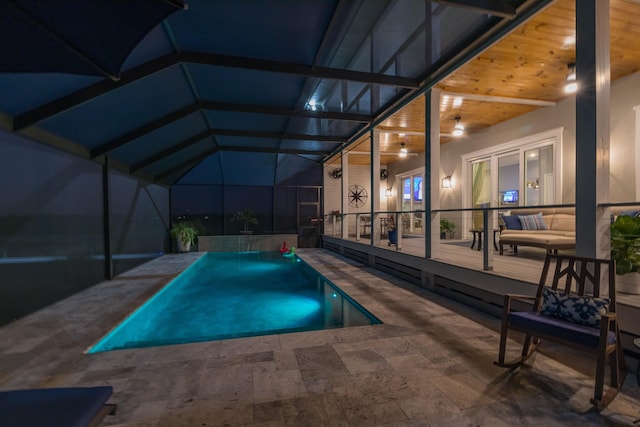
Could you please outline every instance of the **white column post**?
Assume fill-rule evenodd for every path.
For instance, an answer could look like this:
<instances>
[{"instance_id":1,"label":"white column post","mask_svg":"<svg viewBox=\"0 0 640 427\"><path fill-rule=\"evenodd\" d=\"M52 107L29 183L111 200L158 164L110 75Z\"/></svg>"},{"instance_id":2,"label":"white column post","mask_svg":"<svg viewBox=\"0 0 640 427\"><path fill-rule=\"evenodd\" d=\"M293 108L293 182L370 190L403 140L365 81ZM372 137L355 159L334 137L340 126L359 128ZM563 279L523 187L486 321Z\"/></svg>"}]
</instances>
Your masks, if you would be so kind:
<instances>
[{"instance_id":1,"label":"white column post","mask_svg":"<svg viewBox=\"0 0 640 427\"><path fill-rule=\"evenodd\" d=\"M381 204L380 201L380 130L373 130L371 133L371 193L370 197L371 203L371 237L373 245L378 245L380 242L380 217L379 213Z\"/></svg>"},{"instance_id":2,"label":"white column post","mask_svg":"<svg viewBox=\"0 0 640 427\"><path fill-rule=\"evenodd\" d=\"M342 172L341 189L341 195L342 193L341 202L342 206L341 237L343 239L347 239L349 234L349 221L350 217L346 215L349 209L349 199L348 197L349 181L348 152L341 152L341 168Z\"/></svg>"}]
</instances>

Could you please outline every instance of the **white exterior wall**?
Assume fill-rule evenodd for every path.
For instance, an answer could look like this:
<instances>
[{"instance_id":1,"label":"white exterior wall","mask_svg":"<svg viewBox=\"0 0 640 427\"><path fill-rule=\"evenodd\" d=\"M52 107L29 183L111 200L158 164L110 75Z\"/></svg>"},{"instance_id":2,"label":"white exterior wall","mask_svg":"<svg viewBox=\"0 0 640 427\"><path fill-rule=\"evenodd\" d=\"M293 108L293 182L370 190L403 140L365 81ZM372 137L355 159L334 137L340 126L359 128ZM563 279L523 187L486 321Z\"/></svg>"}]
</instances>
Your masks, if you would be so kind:
<instances>
[{"instance_id":1,"label":"white exterior wall","mask_svg":"<svg viewBox=\"0 0 640 427\"><path fill-rule=\"evenodd\" d=\"M335 169L340 167L337 165L325 165L324 169L324 214L327 215L336 210L342 213L362 213L366 214L370 213L371 191L370 166L366 165L350 165L348 177L349 181L349 186L354 185L359 185L365 188L367 192L367 201L361 208L356 208L348 204L348 197L345 201L344 210L341 206L341 179L335 179L331 176L331 172ZM385 193L388 180L380 180L380 192L378 196L380 201L380 211L387 211L387 200ZM348 220L349 234L355 234L355 215L351 215ZM386 165L381 165L381 169L387 169Z\"/></svg>"},{"instance_id":2,"label":"white exterior wall","mask_svg":"<svg viewBox=\"0 0 640 427\"><path fill-rule=\"evenodd\" d=\"M323 182L324 190L324 214L327 215L336 210L341 211L341 179L334 179L331 174L334 169L339 169L341 166L333 164L334 165L324 165L324 178Z\"/></svg>"},{"instance_id":3,"label":"white exterior wall","mask_svg":"<svg viewBox=\"0 0 640 427\"><path fill-rule=\"evenodd\" d=\"M636 184L637 177L636 164L638 155L635 138L636 121L634 107L640 105L640 72L612 82L612 94L610 128L611 133L610 142L610 160L611 164L610 191L610 202L618 202L636 200Z\"/></svg>"}]
</instances>

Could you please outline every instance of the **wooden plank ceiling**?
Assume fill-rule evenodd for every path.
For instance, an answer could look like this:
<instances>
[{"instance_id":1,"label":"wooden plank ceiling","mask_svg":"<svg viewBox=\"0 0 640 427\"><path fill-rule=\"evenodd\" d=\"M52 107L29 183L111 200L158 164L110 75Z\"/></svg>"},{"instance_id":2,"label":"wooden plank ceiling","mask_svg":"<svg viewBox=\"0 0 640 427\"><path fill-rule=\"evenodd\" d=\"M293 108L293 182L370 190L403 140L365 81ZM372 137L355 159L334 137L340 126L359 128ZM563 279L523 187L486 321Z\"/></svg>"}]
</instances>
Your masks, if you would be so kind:
<instances>
[{"instance_id":1,"label":"wooden plank ceiling","mask_svg":"<svg viewBox=\"0 0 640 427\"><path fill-rule=\"evenodd\" d=\"M456 139L451 135L458 115L467 135L518 116L560 101L568 96L563 90L569 64L575 61L575 0L558 0L443 80L436 87L442 91L440 111L440 142L444 144ZM610 0L610 45L611 81L615 80L640 70L640 3L633 0ZM397 155L403 142L410 153L424 152L425 104L424 97L420 97L377 127L382 131L381 146L381 164L388 164L403 160ZM356 165L369 165L369 156L361 153L369 153L369 142L366 136L349 147L349 151L357 153L349 156L349 163ZM328 163L340 165L339 156Z\"/></svg>"}]
</instances>

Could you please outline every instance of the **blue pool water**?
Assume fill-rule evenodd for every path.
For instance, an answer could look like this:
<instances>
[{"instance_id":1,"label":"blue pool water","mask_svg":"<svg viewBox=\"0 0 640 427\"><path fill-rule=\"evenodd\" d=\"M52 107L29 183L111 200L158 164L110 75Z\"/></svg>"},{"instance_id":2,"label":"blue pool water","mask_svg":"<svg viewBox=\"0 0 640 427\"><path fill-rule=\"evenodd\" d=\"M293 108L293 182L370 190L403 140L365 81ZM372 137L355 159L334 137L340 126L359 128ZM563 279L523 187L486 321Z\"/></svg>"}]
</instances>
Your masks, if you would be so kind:
<instances>
[{"instance_id":1,"label":"blue pool water","mask_svg":"<svg viewBox=\"0 0 640 427\"><path fill-rule=\"evenodd\" d=\"M276 252L242 252L238 253L207 253L172 281L88 351L92 353L112 350L225 339L232 338L375 324L382 323L333 284L297 257L287 258Z\"/></svg>"}]
</instances>

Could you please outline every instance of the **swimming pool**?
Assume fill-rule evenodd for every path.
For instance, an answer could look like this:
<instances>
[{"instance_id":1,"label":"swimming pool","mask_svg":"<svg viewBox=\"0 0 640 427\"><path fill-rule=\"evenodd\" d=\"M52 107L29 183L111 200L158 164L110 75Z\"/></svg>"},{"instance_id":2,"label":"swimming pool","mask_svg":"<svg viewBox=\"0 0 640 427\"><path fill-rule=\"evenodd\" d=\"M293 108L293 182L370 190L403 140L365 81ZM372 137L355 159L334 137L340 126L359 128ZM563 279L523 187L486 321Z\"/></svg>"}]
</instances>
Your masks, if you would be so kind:
<instances>
[{"instance_id":1,"label":"swimming pool","mask_svg":"<svg viewBox=\"0 0 640 427\"><path fill-rule=\"evenodd\" d=\"M237 252L233 253L207 253L173 280L90 349L89 354L118 349L146 347L243 337L376 324L381 322L341 290L296 256L288 259L277 252Z\"/></svg>"}]
</instances>

